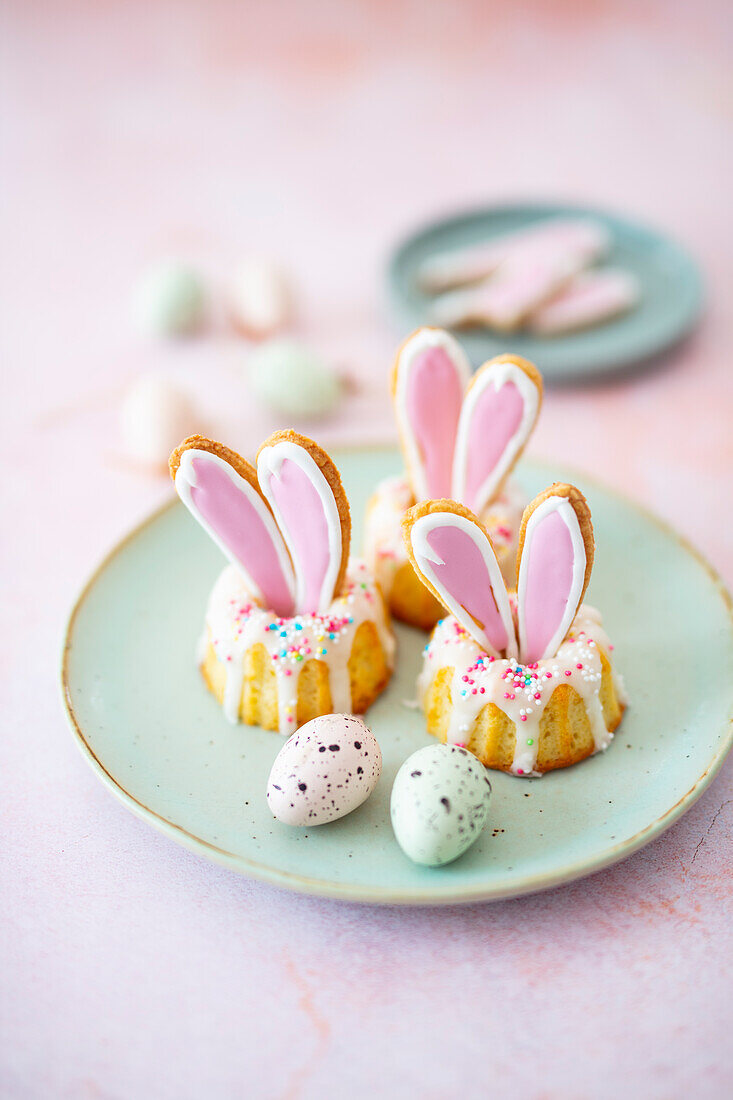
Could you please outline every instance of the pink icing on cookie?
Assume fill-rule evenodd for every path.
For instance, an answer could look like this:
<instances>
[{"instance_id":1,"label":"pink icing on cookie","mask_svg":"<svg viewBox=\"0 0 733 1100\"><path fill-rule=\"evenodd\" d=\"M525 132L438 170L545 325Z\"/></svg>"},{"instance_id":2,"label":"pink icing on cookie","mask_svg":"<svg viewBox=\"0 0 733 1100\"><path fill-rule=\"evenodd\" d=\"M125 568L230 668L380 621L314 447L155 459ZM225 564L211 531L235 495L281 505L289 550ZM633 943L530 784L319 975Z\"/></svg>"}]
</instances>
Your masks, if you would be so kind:
<instances>
[{"instance_id":1,"label":"pink icing on cookie","mask_svg":"<svg viewBox=\"0 0 733 1100\"><path fill-rule=\"evenodd\" d=\"M451 496L451 468L457 428L463 396L461 381L446 351L440 347L431 347L416 356L408 382L406 401L407 412L424 465L428 497L441 498Z\"/></svg>"},{"instance_id":2,"label":"pink icing on cookie","mask_svg":"<svg viewBox=\"0 0 733 1100\"><path fill-rule=\"evenodd\" d=\"M555 511L545 516L533 532L522 599L524 623L524 636L522 640L522 658L525 663L532 663L546 657L546 651L567 611L573 585L574 567L574 549L570 530L559 513Z\"/></svg>"},{"instance_id":3,"label":"pink icing on cookie","mask_svg":"<svg viewBox=\"0 0 733 1100\"><path fill-rule=\"evenodd\" d=\"M270 479L268 489L285 525L288 545L295 562L296 571L301 582L302 591L298 609L298 613L316 613L322 602L322 587L331 563L328 528L322 501L318 491L308 474L294 461L285 457L281 463L277 474Z\"/></svg>"},{"instance_id":4,"label":"pink icing on cookie","mask_svg":"<svg viewBox=\"0 0 733 1100\"><path fill-rule=\"evenodd\" d=\"M603 227L586 219L557 217L539 221L518 230L497 236L480 244L437 255L422 263L418 272L418 282L429 292L438 292L489 277L504 263L512 262L529 251L563 248L584 251L590 260L598 256L607 245L607 235Z\"/></svg>"},{"instance_id":5,"label":"pink icing on cookie","mask_svg":"<svg viewBox=\"0 0 733 1100\"><path fill-rule=\"evenodd\" d=\"M507 251L495 274L484 282L445 295L434 302L433 315L435 323L450 326L478 321L507 330L514 328L532 311L554 294L567 280L593 262L607 247L608 236L602 226L585 220L567 221L549 222L520 238Z\"/></svg>"},{"instance_id":6,"label":"pink icing on cookie","mask_svg":"<svg viewBox=\"0 0 733 1100\"><path fill-rule=\"evenodd\" d=\"M495 281L491 281L484 286L477 300L481 311L488 318L492 318L497 325L510 327L520 322L529 310L545 299L557 287L576 270L580 261L572 255L556 254L554 250L549 248L522 255L499 272Z\"/></svg>"},{"instance_id":7,"label":"pink icing on cookie","mask_svg":"<svg viewBox=\"0 0 733 1100\"><path fill-rule=\"evenodd\" d=\"M495 496L526 442L535 424L541 401L541 382L510 357L501 357L487 363L478 371L465 396L459 421L454 458L451 496L479 515Z\"/></svg>"},{"instance_id":8,"label":"pink icing on cookie","mask_svg":"<svg viewBox=\"0 0 733 1100\"><path fill-rule=\"evenodd\" d=\"M433 528L426 536L429 547L442 559L442 563L432 562L432 568L438 581L456 602L479 624L495 651L500 652L506 649L509 641L508 635L495 601L486 563L475 541L459 528L446 525Z\"/></svg>"},{"instance_id":9,"label":"pink icing on cookie","mask_svg":"<svg viewBox=\"0 0 733 1100\"><path fill-rule=\"evenodd\" d=\"M589 568L587 542L593 546L589 515L584 498L571 486L557 485L557 494L542 493L525 513L527 520L519 564L517 594L508 593L493 547L483 528L469 513L463 514L454 506L442 511L441 502L434 502L430 511L404 522L404 536L411 550L416 571L473 639L492 656L517 657L517 641L520 661L527 665L553 656L561 645L576 614L586 586ZM578 509L584 513L590 534L581 525Z\"/></svg>"},{"instance_id":10,"label":"pink icing on cookie","mask_svg":"<svg viewBox=\"0 0 733 1100\"><path fill-rule=\"evenodd\" d=\"M256 490L234 472L234 479L217 459L200 451L191 461L195 481L188 484L190 504L215 535L219 543L259 589L265 606L270 608L279 615L286 616L293 614L293 596L281 563L284 547L278 547L275 540L279 537L274 526L269 530L260 512L265 506Z\"/></svg>"},{"instance_id":11,"label":"pink icing on cookie","mask_svg":"<svg viewBox=\"0 0 733 1100\"><path fill-rule=\"evenodd\" d=\"M614 269L601 269L582 272L566 284L553 298L530 315L529 324L534 331L547 333L564 332L594 324L611 318L628 309L639 299L639 284L631 273Z\"/></svg>"},{"instance_id":12,"label":"pink icing on cookie","mask_svg":"<svg viewBox=\"0 0 733 1100\"><path fill-rule=\"evenodd\" d=\"M479 492L519 428L524 414L524 400L516 385L507 381L497 390L491 385L485 388L478 399L474 408L468 436L467 458L463 504L479 513L486 502L479 499Z\"/></svg>"}]
</instances>

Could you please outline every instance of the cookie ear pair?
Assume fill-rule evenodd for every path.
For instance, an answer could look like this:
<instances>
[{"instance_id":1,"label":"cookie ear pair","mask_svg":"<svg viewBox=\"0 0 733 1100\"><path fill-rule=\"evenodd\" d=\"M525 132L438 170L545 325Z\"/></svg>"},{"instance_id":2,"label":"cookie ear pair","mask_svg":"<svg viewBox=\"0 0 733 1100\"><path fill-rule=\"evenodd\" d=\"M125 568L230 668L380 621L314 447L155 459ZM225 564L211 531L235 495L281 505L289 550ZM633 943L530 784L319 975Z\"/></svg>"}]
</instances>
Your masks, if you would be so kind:
<instances>
[{"instance_id":1,"label":"cookie ear pair","mask_svg":"<svg viewBox=\"0 0 733 1100\"><path fill-rule=\"evenodd\" d=\"M171 455L170 468L178 493L184 504L244 577L256 601L283 617L311 613L323 614L342 587L349 555L350 514L339 473L329 456L311 440L292 431L278 431L259 448L256 467L225 446L201 436L188 437Z\"/></svg>"},{"instance_id":2,"label":"cookie ear pair","mask_svg":"<svg viewBox=\"0 0 733 1100\"><path fill-rule=\"evenodd\" d=\"M509 597L488 533L475 515L457 502L445 499L414 506L403 518L403 532L408 554L423 582L487 654L496 657L517 657L526 665L554 656L572 624L587 587L593 563L594 543L590 512L583 494L570 484L555 484L537 497L525 510L520 531L517 567L517 612L515 628Z\"/></svg>"},{"instance_id":3,"label":"cookie ear pair","mask_svg":"<svg viewBox=\"0 0 733 1100\"><path fill-rule=\"evenodd\" d=\"M420 328L400 347L393 374L393 393L397 420L410 479L417 501L452 497L479 515L498 492L521 453L535 425L542 399L542 377L532 364L518 356L502 355L488 362L471 378L471 367L459 343L442 329Z\"/></svg>"}]
</instances>

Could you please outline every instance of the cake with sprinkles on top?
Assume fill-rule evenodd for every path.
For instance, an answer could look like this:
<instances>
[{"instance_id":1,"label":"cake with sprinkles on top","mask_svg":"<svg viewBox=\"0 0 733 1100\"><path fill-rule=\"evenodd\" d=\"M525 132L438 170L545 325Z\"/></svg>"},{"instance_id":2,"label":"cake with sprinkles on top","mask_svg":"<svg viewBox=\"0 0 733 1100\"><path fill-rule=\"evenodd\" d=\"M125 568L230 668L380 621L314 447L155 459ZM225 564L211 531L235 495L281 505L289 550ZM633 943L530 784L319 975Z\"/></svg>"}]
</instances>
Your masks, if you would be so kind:
<instances>
[{"instance_id":1,"label":"cake with sprinkles on top","mask_svg":"<svg viewBox=\"0 0 733 1100\"><path fill-rule=\"evenodd\" d=\"M311 719L330 712L363 713L387 685L394 661L394 639L379 589L364 563L350 557L350 511L338 471L329 456L310 439L288 430L272 435L259 450L256 467L223 445L199 436L188 437L174 452L169 465L181 500L231 561L218 578L209 599L198 660L204 679L231 722L242 721L289 734Z\"/></svg>"},{"instance_id":2,"label":"cake with sprinkles on top","mask_svg":"<svg viewBox=\"0 0 733 1100\"><path fill-rule=\"evenodd\" d=\"M519 536L516 591L507 591L488 533L476 516L455 501L444 499L417 505L404 516L403 529L407 553L423 583L449 612L437 625L426 647L418 686L429 732L443 741L467 747L488 767L530 777L578 762L608 747L627 704L623 683L612 662L613 649L596 609L582 603L593 565L594 543L590 514L585 497L572 485L555 484L537 497L525 510Z\"/></svg>"}]
</instances>

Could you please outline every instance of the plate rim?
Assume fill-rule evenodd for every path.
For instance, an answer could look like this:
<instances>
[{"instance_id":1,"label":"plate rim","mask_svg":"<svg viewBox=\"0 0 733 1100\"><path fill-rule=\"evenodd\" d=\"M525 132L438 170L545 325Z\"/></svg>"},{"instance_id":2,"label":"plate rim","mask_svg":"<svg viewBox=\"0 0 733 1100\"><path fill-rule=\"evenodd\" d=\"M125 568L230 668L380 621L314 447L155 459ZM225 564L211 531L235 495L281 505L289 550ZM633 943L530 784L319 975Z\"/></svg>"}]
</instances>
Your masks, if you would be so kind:
<instances>
[{"instance_id":1,"label":"plate rim","mask_svg":"<svg viewBox=\"0 0 733 1100\"><path fill-rule=\"evenodd\" d=\"M651 365L663 354L679 344L694 332L704 314L706 295L705 281L701 268L686 245L664 229L611 208L589 204L528 198L520 201L498 201L492 204L470 206L449 211L418 223L412 230L402 235L390 250L386 262L386 276L392 315L402 324L414 325L419 324L402 291L398 271L404 255L418 240L436 231L474 221L478 218L509 212L534 211L558 216L573 215L595 217L622 224L652 236L674 248L683 259L695 286L691 307L663 341L642 349L632 356L599 356L591 370L570 370L559 367L542 368L546 382L551 385L560 385L589 383Z\"/></svg>"},{"instance_id":2,"label":"plate rim","mask_svg":"<svg viewBox=\"0 0 733 1100\"><path fill-rule=\"evenodd\" d=\"M587 858L558 870L533 875L517 885L477 886L458 887L454 894L434 895L425 888L384 890L370 886L359 886L326 879L318 879L278 869L219 847L195 835L137 799L109 771L86 739L75 712L70 682L69 661L76 621L89 594L112 560L144 531L180 502L173 496L146 516L115 543L93 570L74 601L64 629L60 673L60 685L66 718L76 745L91 768L126 808L174 841L201 856L250 878L304 895L377 905L447 906L505 899L539 892L597 873L628 857L661 835L689 809L714 779L733 745L733 712L723 728L723 741L705 769L689 789L675 804L629 839L619 842L600 856ZM598 479L578 470L581 479L638 512L670 537L704 569L728 612L730 629L733 633L733 598L719 573L689 539L645 506ZM334 447L334 452L387 451L396 449L390 444L347 445ZM553 468L557 463L532 458L531 465ZM577 472L571 467L565 467L571 475Z\"/></svg>"}]
</instances>

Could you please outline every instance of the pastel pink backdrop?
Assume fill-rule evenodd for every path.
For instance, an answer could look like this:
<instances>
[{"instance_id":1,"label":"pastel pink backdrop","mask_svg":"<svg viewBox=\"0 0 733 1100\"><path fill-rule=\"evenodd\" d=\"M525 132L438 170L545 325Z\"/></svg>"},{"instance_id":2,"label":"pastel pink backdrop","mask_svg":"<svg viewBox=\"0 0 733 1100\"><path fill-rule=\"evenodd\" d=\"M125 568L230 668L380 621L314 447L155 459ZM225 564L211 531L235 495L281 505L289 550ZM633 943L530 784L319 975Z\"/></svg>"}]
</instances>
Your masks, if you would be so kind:
<instances>
[{"instance_id":1,"label":"pastel pink backdrop","mask_svg":"<svg viewBox=\"0 0 733 1100\"><path fill-rule=\"evenodd\" d=\"M248 347L221 333L173 349L143 342L129 323L129 290L146 262L170 251L187 255L221 281L241 254L259 251L282 258L298 281L302 334L346 369L358 385L337 418L316 430L323 441L394 439L385 381L396 339L383 302L383 264L396 238L432 215L491 200L547 197L605 204L668 228L699 257L709 288L702 328L658 369L628 381L549 393L531 451L577 465L643 501L684 531L730 581L733 577L731 386L733 264L728 227L731 134L730 13L727 4L569 2L543 5L404 3L16 3L3 9L4 149L1 284L5 425L3 585L2 886L0 1086L9 1097L500 1097L723 1097L733 1088L730 1051L731 999L730 876L733 764L687 815L652 847L595 878L533 898L447 911L376 910L294 897L205 864L134 819L95 781L64 727L55 674L65 612L91 568L120 535L171 492L168 483L130 469L119 452L116 408L130 378L154 366L183 381L228 440L248 450L277 423L247 401L241 379Z\"/></svg>"}]
</instances>

